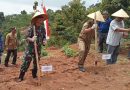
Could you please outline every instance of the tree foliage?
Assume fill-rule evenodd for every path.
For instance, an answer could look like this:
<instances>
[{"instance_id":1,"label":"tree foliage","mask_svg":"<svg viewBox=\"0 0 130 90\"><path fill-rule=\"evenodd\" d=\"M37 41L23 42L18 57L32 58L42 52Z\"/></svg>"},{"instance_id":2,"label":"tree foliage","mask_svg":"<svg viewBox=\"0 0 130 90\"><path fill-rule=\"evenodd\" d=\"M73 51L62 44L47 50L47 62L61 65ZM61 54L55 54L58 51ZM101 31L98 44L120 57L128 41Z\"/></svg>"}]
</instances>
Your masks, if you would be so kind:
<instances>
[{"instance_id":1,"label":"tree foliage","mask_svg":"<svg viewBox=\"0 0 130 90\"><path fill-rule=\"evenodd\" d=\"M22 13L20 14L26 14L28 13L24 10L20 12Z\"/></svg>"},{"instance_id":2,"label":"tree foliage","mask_svg":"<svg viewBox=\"0 0 130 90\"><path fill-rule=\"evenodd\" d=\"M2 23L3 23L5 19L4 14L3 12L0 12L0 27L2 27Z\"/></svg>"},{"instance_id":3,"label":"tree foliage","mask_svg":"<svg viewBox=\"0 0 130 90\"><path fill-rule=\"evenodd\" d=\"M50 29L54 29L52 31L52 36L53 34L55 38L58 39L60 36L60 40L62 38L63 40L61 41L65 40L71 43L77 42L77 38L82 27L82 24L86 21L87 17L86 11L86 7L84 6L85 2L83 2L80 0L73 0L69 2L68 5L66 5L62 6L61 10L57 10L53 15L54 19L53 22L55 23L51 23L52 28Z\"/></svg>"},{"instance_id":4,"label":"tree foliage","mask_svg":"<svg viewBox=\"0 0 130 90\"><path fill-rule=\"evenodd\" d=\"M87 21L88 19L87 15L98 10L102 11L106 10L108 11L110 15L118 10L122 8L129 14L130 14L130 0L102 0L102 3L99 3L93 4L86 9L85 5L85 1L79 0L71 0L68 4L61 7L61 10L58 10L54 11L50 9L47 10L48 15L49 19L49 24L51 31L51 37L48 42L48 46L53 45L60 47L64 46L67 43L73 43L77 42L77 39L82 27L83 23ZM0 20L4 20L3 21L2 28L3 31L4 29L4 35L5 35L9 32L9 28L13 26L14 27L15 25L17 29L20 30L29 26L31 18L31 15L25 13L27 12L23 10L22 12L21 10L21 14L17 15L10 15L5 17L3 16L5 15L0 13ZM125 26L126 24L127 28L130 24L130 20L128 19L127 18ZM18 33L19 35L18 35L21 40L22 36L19 36L21 35L19 31ZM111 18L113 18L112 16ZM2 19L1 18L2 16Z\"/></svg>"}]
</instances>

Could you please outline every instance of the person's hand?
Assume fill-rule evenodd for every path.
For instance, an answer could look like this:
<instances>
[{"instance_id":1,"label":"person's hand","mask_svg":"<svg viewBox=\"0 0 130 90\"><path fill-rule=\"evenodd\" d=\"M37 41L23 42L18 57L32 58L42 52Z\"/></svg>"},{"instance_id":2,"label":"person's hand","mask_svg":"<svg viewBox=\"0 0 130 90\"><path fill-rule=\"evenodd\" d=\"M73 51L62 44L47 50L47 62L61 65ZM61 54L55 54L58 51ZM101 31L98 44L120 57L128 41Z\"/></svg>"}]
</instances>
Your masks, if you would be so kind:
<instances>
[{"instance_id":1,"label":"person's hand","mask_svg":"<svg viewBox=\"0 0 130 90\"><path fill-rule=\"evenodd\" d=\"M33 36L31 40L33 42L35 42L37 40L37 36Z\"/></svg>"},{"instance_id":2,"label":"person's hand","mask_svg":"<svg viewBox=\"0 0 130 90\"><path fill-rule=\"evenodd\" d=\"M96 29L97 28L97 24L92 24L94 25L90 28L92 29Z\"/></svg>"},{"instance_id":3,"label":"person's hand","mask_svg":"<svg viewBox=\"0 0 130 90\"><path fill-rule=\"evenodd\" d=\"M123 38L128 38L129 34L128 36L128 32L123 32Z\"/></svg>"},{"instance_id":4,"label":"person's hand","mask_svg":"<svg viewBox=\"0 0 130 90\"><path fill-rule=\"evenodd\" d=\"M130 28L128 28L128 32L130 32Z\"/></svg>"}]
</instances>

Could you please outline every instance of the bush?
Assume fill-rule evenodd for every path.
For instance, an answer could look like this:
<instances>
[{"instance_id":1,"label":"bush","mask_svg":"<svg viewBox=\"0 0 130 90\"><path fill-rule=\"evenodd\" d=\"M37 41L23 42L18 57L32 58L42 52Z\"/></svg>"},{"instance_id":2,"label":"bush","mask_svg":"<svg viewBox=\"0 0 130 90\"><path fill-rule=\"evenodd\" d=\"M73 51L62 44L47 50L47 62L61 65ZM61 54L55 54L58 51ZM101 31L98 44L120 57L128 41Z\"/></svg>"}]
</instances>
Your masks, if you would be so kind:
<instances>
[{"instance_id":1,"label":"bush","mask_svg":"<svg viewBox=\"0 0 130 90\"><path fill-rule=\"evenodd\" d=\"M70 57L74 57L78 55L78 52L74 51L73 49L69 48L69 45L67 43L62 49L66 56Z\"/></svg>"},{"instance_id":2,"label":"bush","mask_svg":"<svg viewBox=\"0 0 130 90\"><path fill-rule=\"evenodd\" d=\"M61 37L54 36L50 36L52 37L48 40L47 44L48 48L49 46L62 47L69 42ZM62 39L61 40L61 38L62 38Z\"/></svg>"},{"instance_id":3,"label":"bush","mask_svg":"<svg viewBox=\"0 0 130 90\"><path fill-rule=\"evenodd\" d=\"M48 52L44 49L46 48L42 47L41 54L41 56L47 56L48 54Z\"/></svg>"}]
</instances>

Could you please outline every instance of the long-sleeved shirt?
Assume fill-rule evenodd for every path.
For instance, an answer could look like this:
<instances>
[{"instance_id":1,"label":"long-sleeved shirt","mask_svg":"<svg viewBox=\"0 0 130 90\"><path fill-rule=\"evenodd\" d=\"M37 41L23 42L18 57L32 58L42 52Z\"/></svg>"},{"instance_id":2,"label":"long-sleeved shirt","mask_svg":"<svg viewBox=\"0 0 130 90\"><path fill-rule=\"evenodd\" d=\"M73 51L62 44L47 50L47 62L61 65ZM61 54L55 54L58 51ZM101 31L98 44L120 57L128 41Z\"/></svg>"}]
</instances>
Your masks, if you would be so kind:
<instances>
[{"instance_id":1,"label":"long-sleeved shirt","mask_svg":"<svg viewBox=\"0 0 130 90\"><path fill-rule=\"evenodd\" d=\"M112 20L113 19L107 18L105 22L98 22L99 32L104 33L108 33L110 24Z\"/></svg>"},{"instance_id":2,"label":"long-sleeved shirt","mask_svg":"<svg viewBox=\"0 0 130 90\"><path fill-rule=\"evenodd\" d=\"M110 26L107 39L106 42L108 44L112 46L118 46L120 43L121 39L123 35L123 32L116 32L114 31L118 28L124 28L124 21L122 21L118 22L118 21L114 19L111 23Z\"/></svg>"},{"instance_id":3,"label":"long-sleeved shirt","mask_svg":"<svg viewBox=\"0 0 130 90\"><path fill-rule=\"evenodd\" d=\"M37 46L37 51L40 56L41 50L41 45L43 45L43 42L46 38L45 33L45 29L43 27L39 27L38 30L36 30L37 41L36 39ZM28 41L27 42L26 52L29 52L29 54L35 54L34 47L34 42ZM26 38L32 38L34 36L33 29L31 26L27 33Z\"/></svg>"},{"instance_id":4,"label":"long-sleeved shirt","mask_svg":"<svg viewBox=\"0 0 130 90\"><path fill-rule=\"evenodd\" d=\"M14 36L12 33L8 33L6 36L5 45L7 49L17 49L18 42L17 39L17 35L15 34Z\"/></svg>"}]
</instances>

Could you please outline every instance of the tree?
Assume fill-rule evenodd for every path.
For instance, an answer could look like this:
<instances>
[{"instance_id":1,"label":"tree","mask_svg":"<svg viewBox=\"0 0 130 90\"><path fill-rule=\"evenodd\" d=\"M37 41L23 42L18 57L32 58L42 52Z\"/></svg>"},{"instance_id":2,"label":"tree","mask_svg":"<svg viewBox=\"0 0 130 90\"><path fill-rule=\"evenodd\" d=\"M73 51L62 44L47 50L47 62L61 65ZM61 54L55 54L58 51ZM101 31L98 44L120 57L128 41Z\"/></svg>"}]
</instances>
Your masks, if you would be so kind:
<instances>
[{"instance_id":1,"label":"tree","mask_svg":"<svg viewBox=\"0 0 130 90\"><path fill-rule=\"evenodd\" d=\"M26 14L28 13L24 10L20 12L22 13L20 14Z\"/></svg>"},{"instance_id":2,"label":"tree","mask_svg":"<svg viewBox=\"0 0 130 90\"><path fill-rule=\"evenodd\" d=\"M118 10L122 8L123 9L126 11L128 11L128 7L130 6L130 0L102 0L101 8L102 10L106 10L109 11L110 15L111 14Z\"/></svg>"},{"instance_id":3,"label":"tree","mask_svg":"<svg viewBox=\"0 0 130 90\"><path fill-rule=\"evenodd\" d=\"M85 2L81 2L81 0L73 0L69 2L69 5L66 5L62 7L63 19L64 20L63 24L66 28L65 29L65 33L63 37L67 40L73 43L76 42L77 42L77 38L79 34L79 33L81 30L83 24L86 20L87 16L86 11L86 7L84 6Z\"/></svg>"},{"instance_id":4,"label":"tree","mask_svg":"<svg viewBox=\"0 0 130 90\"><path fill-rule=\"evenodd\" d=\"M4 14L3 12L0 12L0 27L2 27L2 24L5 19Z\"/></svg>"}]
</instances>

